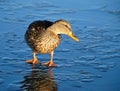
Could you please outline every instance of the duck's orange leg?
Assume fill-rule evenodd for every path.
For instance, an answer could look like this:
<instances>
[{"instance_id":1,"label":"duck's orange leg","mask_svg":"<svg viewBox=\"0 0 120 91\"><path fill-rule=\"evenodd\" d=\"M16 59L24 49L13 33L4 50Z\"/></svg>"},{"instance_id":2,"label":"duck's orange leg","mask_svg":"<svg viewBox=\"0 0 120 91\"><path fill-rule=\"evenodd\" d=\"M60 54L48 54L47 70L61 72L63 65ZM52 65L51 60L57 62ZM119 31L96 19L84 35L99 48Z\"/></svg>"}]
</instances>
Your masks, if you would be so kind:
<instances>
[{"instance_id":1,"label":"duck's orange leg","mask_svg":"<svg viewBox=\"0 0 120 91\"><path fill-rule=\"evenodd\" d=\"M28 60L25 62L29 63L34 64L39 64L40 63L36 56L36 52L33 52L33 60Z\"/></svg>"},{"instance_id":2,"label":"duck's orange leg","mask_svg":"<svg viewBox=\"0 0 120 91\"><path fill-rule=\"evenodd\" d=\"M54 52L53 50L50 54L50 61L49 62L45 62L44 65L47 66L52 67L56 67L56 65L53 61L53 58Z\"/></svg>"}]
</instances>

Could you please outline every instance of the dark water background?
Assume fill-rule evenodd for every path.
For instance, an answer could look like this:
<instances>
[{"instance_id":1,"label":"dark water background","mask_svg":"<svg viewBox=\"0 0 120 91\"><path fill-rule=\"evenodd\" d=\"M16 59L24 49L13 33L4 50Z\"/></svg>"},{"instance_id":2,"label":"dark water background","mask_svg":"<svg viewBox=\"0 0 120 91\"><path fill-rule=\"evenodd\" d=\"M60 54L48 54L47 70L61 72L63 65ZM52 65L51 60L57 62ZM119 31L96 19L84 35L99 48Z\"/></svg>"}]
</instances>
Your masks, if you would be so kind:
<instances>
[{"instance_id":1,"label":"dark water background","mask_svg":"<svg viewBox=\"0 0 120 91\"><path fill-rule=\"evenodd\" d=\"M39 0L0 0L0 63L0 91L120 91L120 0L62 0L56 1L58 0L43 0L45 1ZM51 69L40 65L32 70L32 65L26 64L25 60L32 58L32 52L26 44L24 40L24 34L28 26L32 21L37 20L45 20L43 19L54 21L60 19L66 19L71 23L73 30L80 39L82 41L79 43L75 42L70 38L66 36L63 36L63 40L61 45L55 50L54 60L58 67L52 69L52 74L50 74ZM49 61L49 55L37 55L39 59L43 62Z\"/></svg>"}]
</instances>

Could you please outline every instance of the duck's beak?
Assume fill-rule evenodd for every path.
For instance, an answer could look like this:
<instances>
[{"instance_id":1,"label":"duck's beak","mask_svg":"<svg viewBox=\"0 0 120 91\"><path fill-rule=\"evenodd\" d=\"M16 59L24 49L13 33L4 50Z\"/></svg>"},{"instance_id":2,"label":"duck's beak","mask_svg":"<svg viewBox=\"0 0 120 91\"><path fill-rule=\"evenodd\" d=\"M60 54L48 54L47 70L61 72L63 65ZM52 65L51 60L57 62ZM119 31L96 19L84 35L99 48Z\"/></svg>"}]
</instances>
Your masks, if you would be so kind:
<instances>
[{"instance_id":1,"label":"duck's beak","mask_svg":"<svg viewBox=\"0 0 120 91\"><path fill-rule=\"evenodd\" d=\"M78 42L80 41L75 35L74 33L71 33L69 36L73 39Z\"/></svg>"}]
</instances>

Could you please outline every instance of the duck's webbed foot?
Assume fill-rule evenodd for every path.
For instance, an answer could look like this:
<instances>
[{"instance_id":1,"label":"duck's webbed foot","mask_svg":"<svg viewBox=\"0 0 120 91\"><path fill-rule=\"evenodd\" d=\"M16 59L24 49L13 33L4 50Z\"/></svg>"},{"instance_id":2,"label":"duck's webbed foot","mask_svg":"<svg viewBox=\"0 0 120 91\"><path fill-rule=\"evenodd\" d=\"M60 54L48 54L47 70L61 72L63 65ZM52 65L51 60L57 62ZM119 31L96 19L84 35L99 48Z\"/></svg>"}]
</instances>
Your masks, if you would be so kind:
<instances>
[{"instance_id":1,"label":"duck's webbed foot","mask_svg":"<svg viewBox=\"0 0 120 91\"><path fill-rule=\"evenodd\" d=\"M45 62L43 65L51 67L56 67L57 66L54 62L50 60L49 62Z\"/></svg>"},{"instance_id":2,"label":"duck's webbed foot","mask_svg":"<svg viewBox=\"0 0 120 91\"><path fill-rule=\"evenodd\" d=\"M39 60L33 60L35 59L31 60L27 60L26 63L33 64L39 64L40 63Z\"/></svg>"},{"instance_id":3,"label":"duck's webbed foot","mask_svg":"<svg viewBox=\"0 0 120 91\"><path fill-rule=\"evenodd\" d=\"M53 50L50 54L50 61L49 62L45 62L44 65L47 66L52 67L56 67L56 65L53 61L53 56L54 52Z\"/></svg>"},{"instance_id":4,"label":"duck's webbed foot","mask_svg":"<svg viewBox=\"0 0 120 91\"><path fill-rule=\"evenodd\" d=\"M36 56L36 54L37 53L33 52L33 60L28 60L25 62L32 64L39 64L40 63Z\"/></svg>"}]
</instances>

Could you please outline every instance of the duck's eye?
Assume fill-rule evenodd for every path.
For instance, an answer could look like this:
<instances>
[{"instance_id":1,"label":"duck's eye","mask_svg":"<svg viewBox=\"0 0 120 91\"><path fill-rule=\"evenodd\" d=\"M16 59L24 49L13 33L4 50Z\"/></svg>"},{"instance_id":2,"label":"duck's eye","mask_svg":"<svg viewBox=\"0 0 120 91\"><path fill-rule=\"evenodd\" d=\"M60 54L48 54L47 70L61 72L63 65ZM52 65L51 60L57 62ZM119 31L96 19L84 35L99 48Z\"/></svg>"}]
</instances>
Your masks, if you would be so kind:
<instances>
[{"instance_id":1,"label":"duck's eye","mask_svg":"<svg viewBox=\"0 0 120 91\"><path fill-rule=\"evenodd\" d=\"M66 24L65 26L68 28L69 28Z\"/></svg>"},{"instance_id":2,"label":"duck's eye","mask_svg":"<svg viewBox=\"0 0 120 91\"><path fill-rule=\"evenodd\" d=\"M69 26L65 25L69 30L71 30Z\"/></svg>"}]
</instances>

